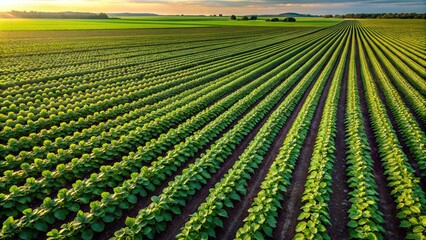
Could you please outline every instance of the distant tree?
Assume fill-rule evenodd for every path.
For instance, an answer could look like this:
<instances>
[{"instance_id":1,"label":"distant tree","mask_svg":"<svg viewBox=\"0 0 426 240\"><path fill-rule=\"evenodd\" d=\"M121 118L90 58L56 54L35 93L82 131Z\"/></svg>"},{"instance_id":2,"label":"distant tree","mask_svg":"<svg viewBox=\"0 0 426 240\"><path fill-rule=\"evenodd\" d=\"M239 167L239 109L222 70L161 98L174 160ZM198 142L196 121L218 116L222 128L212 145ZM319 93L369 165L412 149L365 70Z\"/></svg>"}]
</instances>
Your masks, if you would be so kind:
<instances>
[{"instance_id":1,"label":"distant tree","mask_svg":"<svg viewBox=\"0 0 426 240\"><path fill-rule=\"evenodd\" d=\"M235 15L232 15L231 18L231 20L236 20L237 19Z\"/></svg>"},{"instance_id":2,"label":"distant tree","mask_svg":"<svg viewBox=\"0 0 426 240\"><path fill-rule=\"evenodd\" d=\"M108 19L109 18L107 14L105 13L99 13L98 16L99 19Z\"/></svg>"},{"instance_id":3,"label":"distant tree","mask_svg":"<svg viewBox=\"0 0 426 240\"><path fill-rule=\"evenodd\" d=\"M418 14L413 18L416 19L426 19L426 14Z\"/></svg>"},{"instance_id":4,"label":"distant tree","mask_svg":"<svg viewBox=\"0 0 426 240\"><path fill-rule=\"evenodd\" d=\"M219 17L222 17L224 15L220 14L219 13Z\"/></svg>"},{"instance_id":5,"label":"distant tree","mask_svg":"<svg viewBox=\"0 0 426 240\"><path fill-rule=\"evenodd\" d=\"M325 15L322 17L327 18L333 18L333 15L329 14Z\"/></svg>"},{"instance_id":6,"label":"distant tree","mask_svg":"<svg viewBox=\"0 0 426 240\"><path fill-rule=\"evenodd\" d=\"M250 19L246 16L243 16L241 20L248 20Z\"/></svg>"},{"instance_id":7,"label":"distant tree","mask_svg":"<svg viewBox=\"0 0 426 240\"><path fill-rule=\"evenodd\" d=\"M251 16L250 19L251 20L257 20L257 16L253 15L255 16Z\"/></svg>"},{"instance_id":8,"label":"distant tree","mask_svg":"<svg viewBox=\"0 0 426 240\"><path fill-rule=\"evenodd\" d=\"M271 21L271 19L267 19L264 21L269 22Z\"/></svg>"},{"instance_id":9,"label":"distant tree","mask_svg":"<svg viewBox=\"0 0 426 240\"><path fill-rule=\"evenodd\" d=\"M279 18L273 18L269 21L274 22L278 22L279 20Z\"/></svg>"},{"instance_id":10,"label":"distant tree","mask_svg":"<svg viewBox=\"0 0 426 240\"><path fill-rule=\"evenodd\" d=\"M287 17L289 18L286 18L282 21L287 22L296 22L296 19L292 17Z\"/></svg>"}]
</instances>

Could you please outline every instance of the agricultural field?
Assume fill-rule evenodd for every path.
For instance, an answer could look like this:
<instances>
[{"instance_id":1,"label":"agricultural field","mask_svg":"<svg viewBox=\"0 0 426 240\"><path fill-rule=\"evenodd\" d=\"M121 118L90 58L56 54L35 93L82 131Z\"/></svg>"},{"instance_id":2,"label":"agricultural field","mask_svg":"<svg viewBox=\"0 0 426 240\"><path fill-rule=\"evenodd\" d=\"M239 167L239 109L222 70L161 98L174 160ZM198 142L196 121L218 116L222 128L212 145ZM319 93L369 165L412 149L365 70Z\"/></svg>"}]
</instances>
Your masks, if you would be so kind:
<instances>
[{"instance_id":1,"label":"agricultural field","mask_svg":"<svg viewBox=\"0 0 426 240\"><path fill-rule=\"evenodd\" d=\"M148 29L167 28L169 29L180 28L223 27L232 26L283 27L326 27L334 25L342 21L341 19L312 18L313 17L298 18L298 21L293 23L286 23L282 22L276 23L267 22L262 18L256 21L234 21L227 17L209 17L187 16L144 16L140 17L127 17L116 19L101 20L85 19L64 19L60 20L56 19L4 19L0 18L0 30L58 30L74 30L78 29L83 30L108 29Z\"/></svg>"},{"instance_id":2,"label":"agricultural field","mask_svg":"<svg viewBox=\"0 0 426 240\"><path fill-rule=\"evenodd\" d=\"M33 28L21 22L2 27L0 34L0 199L1 239L331 239L426 239L426 20L390 20L300 21L300 25L269 25L264 20L249 26L233 26L226 20L213 24L188 20L188 27L174 28L170 19L155 29L118 29L95 24L83 31L85 24L75 20L69 25L49 19Z\"/></svg>"}]
</instances>

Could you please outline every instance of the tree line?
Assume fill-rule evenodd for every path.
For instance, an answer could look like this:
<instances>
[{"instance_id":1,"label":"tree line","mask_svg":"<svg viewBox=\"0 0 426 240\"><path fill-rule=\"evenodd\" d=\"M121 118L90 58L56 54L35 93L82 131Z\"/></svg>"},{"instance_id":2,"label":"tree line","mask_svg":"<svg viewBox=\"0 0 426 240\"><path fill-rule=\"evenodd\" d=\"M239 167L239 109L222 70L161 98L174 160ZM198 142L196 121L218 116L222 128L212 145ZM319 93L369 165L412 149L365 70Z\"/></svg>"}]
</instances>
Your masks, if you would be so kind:
<instances>
[{"instance_id":1,"label":"tree line","mask_svg":"<svg viewBox=\"0 0 426 240\"><path fill-rule=\"evenodd\" d=\"M426 13L349 13L351 14L338 15L334 15L328 14L330 15L325 15L322 17L329 18L352 18L363 19L368 18L389 19L426 19Z\"/></svg>"},{"instance_id":2,"label":"tree line","mask_svg":"<svg viewBox=\"0 0 426 240\"><path fill-rule=\"evenodd\" d=\"M284 18L283 20L281 20L278 18L267 19L264 21L269 22L296 22L296 19L292 17L288 17Z\"/></svg>"},{"instance_id":3,"label":"tree line","mask_svg":"<svg viewBox=\"0 0 426 240\"><path fill-rule=\"evenodd\" d=\"M245 16L241 17L241 20L257 20L257 16L255 15L253 16L249 16L251 17ZM231 15L231 20L237 20L237 16L235 15Z\"/></svg>"},{"instance_id":4,"label":"tree line","mask_svg":"<svg viewBox=\"0 0 426 240\"><path fill-rule=\"evenodd\" d=\"M43 18L64 19L108 19L109 17L107 14L103 13L95 14L97 13L81 12L51 12L25 11L11 11L11 12L7 14L8 13L1 14L0 12L0 16L16 18Z\"/></svg>"}]
</instances>

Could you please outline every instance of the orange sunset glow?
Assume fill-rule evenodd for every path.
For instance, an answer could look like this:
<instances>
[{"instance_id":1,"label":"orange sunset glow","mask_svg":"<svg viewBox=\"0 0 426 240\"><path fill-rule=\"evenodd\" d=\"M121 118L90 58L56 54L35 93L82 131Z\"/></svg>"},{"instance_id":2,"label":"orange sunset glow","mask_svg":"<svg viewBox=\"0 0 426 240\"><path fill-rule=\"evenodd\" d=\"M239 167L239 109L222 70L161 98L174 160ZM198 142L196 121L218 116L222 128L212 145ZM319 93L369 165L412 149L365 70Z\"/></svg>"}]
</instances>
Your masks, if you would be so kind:
<instances>
[{"instance_id":1,"label":"orange sunset glow","mask_svg":"<svg viewBox=\"0 0 426 240\"><path fill-rule=\"evenodd\" d=\"M292 11L317 14L357 12L417 12L425 9L425 1L419 0L405 2L391 1L355 0L350 1L332 0L325 1L305 0L278 1L274 0L241 1L235 0L214 1L208 0L183 1L179 0L167 0L151 1L129 0L122 1L118 0L75 0L71 1L59 0L0 0L0 12L13 10L26 11L79 11L102 12L137 12L154 13L167 15L182 14L249 14L276 13Z\"/></svg>"}]
</instances>

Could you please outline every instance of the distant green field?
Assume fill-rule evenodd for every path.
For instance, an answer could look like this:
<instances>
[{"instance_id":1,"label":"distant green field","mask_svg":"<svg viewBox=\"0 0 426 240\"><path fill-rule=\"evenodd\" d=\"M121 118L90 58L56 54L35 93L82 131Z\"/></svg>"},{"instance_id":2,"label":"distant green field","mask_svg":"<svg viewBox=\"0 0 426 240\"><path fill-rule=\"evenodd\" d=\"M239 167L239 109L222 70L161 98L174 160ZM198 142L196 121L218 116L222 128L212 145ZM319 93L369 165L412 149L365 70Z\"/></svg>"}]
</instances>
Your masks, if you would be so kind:
<instances>
[{"instance_id":1,"label":"distant green field","mask_svg":"<svg viewBox=\"0 0 426 240\"><path fill-rule=\"evenodd\" d=\"M365 19L359 20L365 26L373 29L390 35L399 39L405 39L405 41L415 41L421 45L425 46L426 42L426 34L425 36L426 28L426 21L423 19Z\"/></svg>"},{"instance_id":2,"label":"distant green field","mask_svg":"<svg viewBox=\"0 0 426 240\"><path fill-rule=\"evenodd\" d=\"M0 30L61 30L96 29L128 29L151 28L180 28L203 27L247 26L251 26L293 27L326 27L334 25L342 21L342 20L318 18L297 18L297 22L293 23L287 22L267 22L262 19L251 21L230 20L229 17L204 17L182 16L150 16L148 17L129 17L118 19L103 20L69 19L0 19Z\"/></svg>"}]
</instances>

